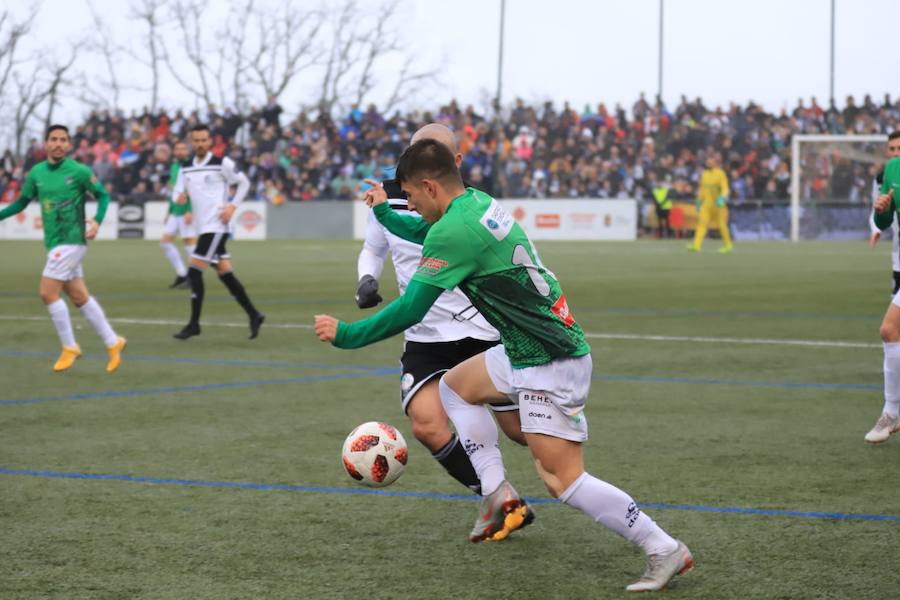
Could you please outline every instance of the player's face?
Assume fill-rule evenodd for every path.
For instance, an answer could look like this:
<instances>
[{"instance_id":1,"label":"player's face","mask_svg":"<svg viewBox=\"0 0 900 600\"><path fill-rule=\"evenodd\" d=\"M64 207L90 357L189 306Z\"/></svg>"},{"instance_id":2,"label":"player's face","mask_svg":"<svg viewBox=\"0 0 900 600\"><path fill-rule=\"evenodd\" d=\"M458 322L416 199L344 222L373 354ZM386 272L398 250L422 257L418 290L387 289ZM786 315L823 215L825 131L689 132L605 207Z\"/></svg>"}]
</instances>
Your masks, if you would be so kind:
<instances>
[{"instance_id":1,"label":"player's face","mask_svg":"<svg viewBox=\"0 0 900 600\"><path fill-rule=\"evenodd\" d=\"M177 143L174 148L173 153L175 159L179 161L185 160L188 156L189 152L187 144L183 143Z\"/></svg>"},{"instance_id":2,"label":"player's face","mask_svg":"<svg viewBox=\"0 0 900 600\"><path fill-rule=\"evenodd\" d=\"M210 133L204 129L200 131L191 132L191 141L195 154L200 158L204 157L211 147L212 143Z\"/></svg>"},{"instance_id":3,"label":"player's face","mask_svg":"<svg viewBox=\"0 0 900 600\"><path fill-rule=\"evenodd\" d=\"M45 148L49 159L53 162L60 162L66 155L70 148L70 140L68 134L62 129L51 131L45 143Z\"/></svg>"},{"instance_id":4,"label":"player's face","mask_svg":"<svg viewBox=\"0 0 900 600\"><path fill-rule=\"evenodd\" d=\"M410 182L405 181L401 183L401 190L407 194L408 204L409 208L418 212L427 223L433 224L439 219L441 215L437 207L433 186L429 180L423 180L420 185L416 185Z\"/></svg>"},{"instance_id":5,"label":"player's face","mask_svg":"<svg viewBox=\"0 0 900 600\"><path fill-rule=\"evenodd\" d=\"M887 150L887 154L888 158L892 158L900 156L900 138L896 138L888 141Z\"/></svg>"}]
</instances>

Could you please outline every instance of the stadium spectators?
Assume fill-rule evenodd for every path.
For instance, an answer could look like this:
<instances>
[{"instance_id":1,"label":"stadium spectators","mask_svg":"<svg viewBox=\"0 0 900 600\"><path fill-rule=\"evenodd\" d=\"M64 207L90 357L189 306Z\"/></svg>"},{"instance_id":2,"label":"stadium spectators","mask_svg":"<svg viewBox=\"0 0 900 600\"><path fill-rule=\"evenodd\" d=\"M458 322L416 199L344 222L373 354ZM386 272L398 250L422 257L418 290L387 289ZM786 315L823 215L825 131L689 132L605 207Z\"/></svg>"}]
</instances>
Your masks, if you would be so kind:
<instances>
[{"instance_id":1,"label":"stadium spectators","mask_svg":"<svg viewBox=\"0 0 900 600\"><path fill-rule=\"evenodd\" d=\"M434 112L382 115L374 105L353 107L337 121L326 113L302 111L289 123L275 97L242 115L210 105L205 112L170 111L151 114L146 109L127 116L120 112L94 112L73 132L74 157L90 166L114 197L135 192L165 194L171 144L198 122L209 122L214 140L212 154L232 157L252 180L251 198L273 202L355 198L362 180L394 162L418 126L436 120L456 130L465 159L461 167L466 180L498 197L561 198L651 198L652 181L672 175L672 198L692 198L709 148L720 153L733 186L731 199L736 205L749 200L786 200L789 195L790 136L799 133L887 133L899 127L900 104L887 97L878 105L868 94L859 105L849 96L842 111L832 105L825 111L814 96L807 105L801 98L792 112L768 113L756 105L707 108L701 99L682 98L673 111L660 102L650 103L642 94L628 113L619 103L610 110L604 102L578 111L565 102L561 108L549 102L533 107L518 98L498 121L453 101ZM873 170L847 158L833 158L812 164L805 191L810 197L865 201ZM5 151L0 167L0 199L5 200L31 166L44 158L42 145L34 139L21 158Z\"/></svg>"}]
</instances>

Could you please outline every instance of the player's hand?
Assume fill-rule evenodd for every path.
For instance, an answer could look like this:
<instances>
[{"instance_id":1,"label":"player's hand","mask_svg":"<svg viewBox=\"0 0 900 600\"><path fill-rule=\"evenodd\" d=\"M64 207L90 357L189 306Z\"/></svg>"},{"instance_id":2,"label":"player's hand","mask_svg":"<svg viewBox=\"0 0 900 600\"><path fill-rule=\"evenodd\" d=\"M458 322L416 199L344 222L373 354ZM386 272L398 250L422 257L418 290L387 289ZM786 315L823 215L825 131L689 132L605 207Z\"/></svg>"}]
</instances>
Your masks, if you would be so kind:
<instances>
[{"instance_id":1,"label":"player's hand","mask_svg":"<svg viewBox=\"0 0 900 600\"><path fill-rule=\"evenodd\" d=\"M371 208L387 201L387 194L382 185L381 182L371 179L366 179L363 181L371 186L365 193L364 198L365 203Z\"/></svg>"},{"instance_id":2,"label":"player's hand","mask_svg":"<svg viewBox=\"0 0 900 600\"><path fill-rule=\"evenodd\" d=\"M183 216L184 224L190 226L192 223L193 218L192 216L192 212L185 212Z\"/></svg>"},{"instance_id":3,"label":"player's hand","mask_svg":"<svg viewBox=\"0 0 900 600\"><path fill-rule=\"evenodd\" d=\"M874 204L874 208L875 212L880 214L883 213L890 208L890 206L893 201L893 188L886 194L880 195Z\"/></svg>"},{"instance_id":4,"label":"player's hand","mask_svg":"<svg viewBox=\"0 0 900 600\"><path fill-rule=\"evenodd\" d=\"M359 308L364 309L374 307L382 301L382 297L378 293L379 283L373 276L367 274L362 277L359 282L355 297L356 302Z\"/></svg>"},{"instance_id":5,"label":"player's hand","mask_svg":"<svg viewBox=\"0 0 900 600\"><path fill-rule=\"evenodd\" d=\"M725 206L727 202L727 198L723 195L724 196L719 196L716 201L716 207L721 208Z\"/></svg>"},{"instance_id":6,"label":"player's hand","mask_svg":"<svg viewBox=\"0 0 900 600\"><path fill-rule=\"evenodd\" d=\"M181 204L182 205L187 203L188 197L186 193L182 191L177 197L175 201L177 204Z\"/></svg>"},{"instance_id":7,"label":"player's hand","mask_svg":"<svg viewBox=\"0 0 900 600\"><path fill-rule=\"evenodd\" d=\"M315 315L315 324L314 328L317 336L322 342L332 342L335 340L339 320L329 315L323 315Z\"/></svg>"},{"instance_id":8,"label":"player's hand","mask_svg":"<svg viewBox=\"0 0 900 600\"><path fill-rule=\"evenodd\" d=\"M224 206L221 212L220 217L220 221L224 224L228 224L232 217L237 207L233 204L229 203Z\"/></svg>"},{"instance_id":9,"label":"player's hand","mask_svg":"<svg viewBox=\"0 0 900 600\"><path fill-rule=\"evenodd\" d=\"M87 219L86 222L87 227L86 231L85 236L87 240L94 240L98 234L99 228L99 224L93 219Z\"/></svg>"},{"instance_id":10,"label":"player's hand","mask_svg":"<svg viewBox=\"0 0 900 600\"><path fill-rule=\"evenodd\" d=\"M871 234L868 241L870 248L875 248L876 245L879 240L881 235L880 231L876 231Z\"/></svg>"}]
</instances>

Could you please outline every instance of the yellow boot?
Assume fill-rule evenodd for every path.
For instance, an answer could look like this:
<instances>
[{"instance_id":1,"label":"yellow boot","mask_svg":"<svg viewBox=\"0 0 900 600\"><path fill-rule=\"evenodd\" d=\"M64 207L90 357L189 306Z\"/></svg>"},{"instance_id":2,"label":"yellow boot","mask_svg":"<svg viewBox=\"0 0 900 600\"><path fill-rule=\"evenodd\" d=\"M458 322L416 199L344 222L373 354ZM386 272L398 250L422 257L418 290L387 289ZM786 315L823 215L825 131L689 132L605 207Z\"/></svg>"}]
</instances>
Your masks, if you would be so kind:
<instances>
[{"instance_id":1,"label":"yellow boot","mask_svg":"<svg viewBox=\"0 0 900 600\"><path fill-rule=\"evenodd\" d=\"M56 372L61 372L67 370L72 367L76 359L80 357L82 353L79 346L63 347L62 351L58 359L52 368Z\"/></svg>"},{"instance_id":2,"label":"yellow boot","mask_svg":"<svg viewBox=\"0 0 900 600\"><path fill-rule=\"evenodd\" d=\"M111 373L117 370L121 362L121 354L124 350L127 344L127 341L124 337L118 336L115 344L107 349L109 360L106 367L106 372Z\"/></svg>"}]
</instances>

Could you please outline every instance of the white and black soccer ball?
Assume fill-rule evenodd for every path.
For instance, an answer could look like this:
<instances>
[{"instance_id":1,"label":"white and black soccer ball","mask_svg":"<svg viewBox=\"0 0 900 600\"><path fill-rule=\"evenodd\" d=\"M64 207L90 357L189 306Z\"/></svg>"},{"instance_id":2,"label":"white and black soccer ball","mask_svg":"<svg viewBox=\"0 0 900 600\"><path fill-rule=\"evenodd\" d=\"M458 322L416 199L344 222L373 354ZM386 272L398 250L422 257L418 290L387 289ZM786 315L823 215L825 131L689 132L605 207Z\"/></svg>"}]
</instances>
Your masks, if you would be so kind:
<instances>
[{"instance_id":1,"label":"white and black soccer ball","mask_svg":"<svg viewBox=\"0 0 900 600\"><path fill-rule=\"evenodd\" d=\"M349 434L344 443L342 453L343 466L348 475L360 484L371 487L381 487L389 485L399 478L405 468L408 458L408 447L401 433L391 425L382 422L372 421L359 425Z\"/></svg>"}]
</instances>

